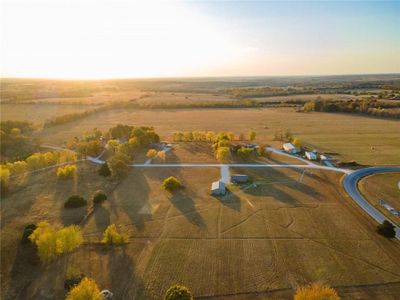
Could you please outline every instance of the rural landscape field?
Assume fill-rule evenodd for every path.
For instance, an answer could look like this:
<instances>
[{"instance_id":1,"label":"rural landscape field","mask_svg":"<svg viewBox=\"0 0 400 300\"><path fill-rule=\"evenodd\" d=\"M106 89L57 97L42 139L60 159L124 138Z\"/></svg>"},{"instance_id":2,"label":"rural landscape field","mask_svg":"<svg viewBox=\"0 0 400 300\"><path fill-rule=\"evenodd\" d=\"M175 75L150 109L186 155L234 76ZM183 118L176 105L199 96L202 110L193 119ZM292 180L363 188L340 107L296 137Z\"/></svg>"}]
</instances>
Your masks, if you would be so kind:
<instances>
[{"instance_id":1,"label":"rural landscape field","mask_svg":"<svg viewBox=\"0 0 400 300\"><path fill-rule=\"evenodd\" d=\"M1 0L0 59L0 299L67 300L189 300L197 299L232 300L268 299L291 300L398 300L400 296L400 53L399 27L400 2L370 1L366 2L256 1Z\"/></svg>"}]
</instances>

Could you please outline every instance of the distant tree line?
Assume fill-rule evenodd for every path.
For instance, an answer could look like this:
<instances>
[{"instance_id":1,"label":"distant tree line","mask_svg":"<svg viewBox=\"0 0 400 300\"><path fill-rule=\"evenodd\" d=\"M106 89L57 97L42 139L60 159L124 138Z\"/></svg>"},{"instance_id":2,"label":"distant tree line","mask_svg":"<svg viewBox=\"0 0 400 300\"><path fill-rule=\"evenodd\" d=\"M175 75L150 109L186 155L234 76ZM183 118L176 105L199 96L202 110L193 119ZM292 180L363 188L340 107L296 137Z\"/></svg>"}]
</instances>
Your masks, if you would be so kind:
<instances>
[{"instance_id":1,"label":"distant tree line","mask_svg":"<svg viewBox=\"0 0 400 300\"><path fill-rule=\"evenodd\" d=\"M354 100L346 101L324 100L317 100L308 102L303 105L303 111L335 112L364 114L376 117L385 118L400 118L400 103L394 103L384 102L373 100Z\"/></svg>"}]
</instances>

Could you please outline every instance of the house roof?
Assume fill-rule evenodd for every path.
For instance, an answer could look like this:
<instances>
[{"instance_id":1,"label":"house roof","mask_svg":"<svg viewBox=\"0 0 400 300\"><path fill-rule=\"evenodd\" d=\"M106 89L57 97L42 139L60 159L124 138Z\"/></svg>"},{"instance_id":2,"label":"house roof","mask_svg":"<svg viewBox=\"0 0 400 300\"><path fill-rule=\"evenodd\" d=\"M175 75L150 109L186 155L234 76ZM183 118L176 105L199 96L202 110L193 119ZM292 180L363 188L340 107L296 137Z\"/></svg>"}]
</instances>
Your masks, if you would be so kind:
<instances>
[{"instance_id":1,"label":"house roof","mask_svg":"<svg viewBox=\"0 0 400 300\"><path fill-rule=\"evenodd\" d=\"M211 188L212 190L225 189L225 183L221 181L215 181L214 183L213 181Z\"/></svg>"}]
</instances>

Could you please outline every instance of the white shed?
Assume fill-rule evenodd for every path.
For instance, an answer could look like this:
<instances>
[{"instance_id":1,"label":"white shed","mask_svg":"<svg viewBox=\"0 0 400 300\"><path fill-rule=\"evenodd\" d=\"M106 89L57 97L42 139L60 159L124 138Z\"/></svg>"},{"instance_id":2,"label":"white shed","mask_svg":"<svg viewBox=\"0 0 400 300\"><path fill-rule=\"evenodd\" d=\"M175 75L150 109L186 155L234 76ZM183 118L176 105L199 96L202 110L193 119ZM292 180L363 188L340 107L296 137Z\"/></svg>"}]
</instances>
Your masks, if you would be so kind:
<instances>
[{"instance_id":1,"label":"white shed","mask_svg":"<svg viewBox=\"0 0 400 300\"><path fill-rule=\"evenodd\" d=\"M283 143L283 147L284 151L289 152L287 153L295 154L300 152L300 149L293 145L294 144L289 143L285 143L284 145Z\"/></svg>"},{"instance_id":2,"label":"white shed","mask_svg":"<svg viewBox=\"0 0 400 300\"><path fill-rule=\"evenodd\" d=\"M226 191L225 183L221 181L216 181L212 183L211 190L211 194L216 196L221 195L225 195Z\"/></svg>"},{"instance_id":3,"label":"white shed","mask_svg":"<svg viewBox=\"0 0 400 300\"><path fill-rule=\"evenodd\" d=\"M315 152L307 151L306 150L305 155L308 160L317 160L317 154Z\"/></svg>"}]
</instances>

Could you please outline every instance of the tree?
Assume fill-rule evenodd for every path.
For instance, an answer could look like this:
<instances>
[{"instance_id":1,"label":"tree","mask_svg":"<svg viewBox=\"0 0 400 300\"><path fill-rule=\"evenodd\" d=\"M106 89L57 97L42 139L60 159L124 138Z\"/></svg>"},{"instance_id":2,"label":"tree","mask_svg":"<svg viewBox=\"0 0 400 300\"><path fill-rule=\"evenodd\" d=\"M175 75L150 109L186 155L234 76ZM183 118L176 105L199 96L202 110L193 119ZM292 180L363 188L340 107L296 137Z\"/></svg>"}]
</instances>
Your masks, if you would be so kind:
<instances>
[{"instance_id":1,"label":"tree","mask_svg":"<svg viewBox=\"0 0 400 300\"><path fill-rule=\"evenodd\" d=\"M59 167L57 170L57 177L61 179L69 179L74 177L76 173L77 168L76 165L67 165L63 167Z\"/></svg>"},{"instance_id":2,"label":"tree","mask_svg":"<svg viewBox=\"0 0 400 300\"><path fill-rule=\"evenodd\" d=\"M5 195L8 192L9 186L10 170L4 166L0 165L0 172L1 190L1 195Z\"/></svg>"},{"instance_id":3,"label":"tree","mask_svg":"<svg viewBox=\"0 0 400 300\"><path fill-rule=\"evenodd\" d=\"M84 277L78 285L74 286L68 294L66 298L66 300L102 300L102 295L101 297L100 291L97 285L94 280Z\"/></svg>"},{"instance_id":4,"label":"tree","mask_svg":"<svg viewBox=\"0 0 400 300\"><path fill-rule=\"evenodd\" d=\"M118 245L126 243L128 237L124 234L119 233L117 229L115 224L110 224L106 229L103 234L103 238L101 241L101 243L111 245Z\"/></svg>"},{"instance_id":5,"label":"tree","mask_svg":"<svg viewBox=\"0 0 400 300\"><path fill-rule=\"evenodd\" d=\"M149 149L147 152L146 156L150 159L152 159L156 157L157 155L157 150L153 149Z\"/></svg>"},{"instance_id":6,"label":"tree","mask_svg":"<svg viewBox=\"0 0 400 300\"><path fill-rule=\"evenodd\" d=\"M301 148L302 144L300 139L299 138L295 138L292 140L292 144L299 148Z\"/></svg>"},{"instance_id":7,"label":"tree","mask_svg":"<svg viewBox=\"0 0 400 300\"><path fill-rule=\"evenodd\" d=\"M102 204L106 199L107 201L107 195L100 191L98 191L94 194L93 199L93 204L98 205L98 204Z\"/></svg>"},{"instance_id":8,"label":"tree","mask_svg":"<svg viewBox=\"0 0 400 300\"><path fill-rule=\"evenodd\" d=\"M385 220L383 223L378 225L377 227L377 231L379 234L391 239L392 237L393 239L396 235L395 226L391 223L389 221Z\"/></svg>"},{"instance_id":9,"label":"tree","mask_svg":"<svg viewBox=\"0 0 400 300\"><path fill-rule=\"evenodd\" d=\"M248 138L250 141L254 141L256 138L256 132L252 130L251 129L248 133Z\"/></svg>"},{"instance_id":10,"label":"tree","mask_svg":"<svg viewBox=\"0 0 400 300\"><path fill-rule=\"evenodd\" d=\"M157 153L157 157L164 161L165 161L166 157L166 152L164 151L160 151Z\"/></svg>"},{"instance_id":11,"label":"tree","mask_svg":"<svg viewBox=\"0 0 400 300\"><path fill-rule=\"evenodd\" d=\"M123 178L127 176L129 172L129 170L128 163L130 159L127 155L121 153L117 153L109 159L108 163L110 167L112 175L117 178Z\"/></svg>"},{"instance_id":12,"label":"tree","mask_svg":"<svg viewBox=\"0 0 400 300\"><path fill-rule=\"evenodd\" d=\"M191 293L188 288L182 285L176 284L175 284L168 289L165 295L165 300L192 300L193 298L192 294Z\"/></svg>"},{"instance_id":13,"label":"tree","mask_svg":"<svg viewBox=\"0 0 400 300\"><path fill-rule=\"evenodd\" d=\"M337 293L333 288L323 285L319 283L315 283L304 287L300 287L296 292L295 297L294 295L294 300L322 300L320 299L327 300L339 300L340 298Z\"/></svg>"},{"instance_id":14,"label":"tree","mask_svg":"<svg viewBox=\"0 0 400 300\"><path fill-rule=\"evenodd\" d=\"M228 147L218 147L218 149L216 151L216 159L221 162L227 162L229 160L230 156L230 151Z\"/></svg>"},{"instance_id":15,"label":"tree","mask_svg":"<svg viewBox=\"0 0 400 300\"><path fill-rule=\"evenodd\" d=\"M254 150L250 148L241 147L237 152L237 155L243 159L248 159L254 152Z\"/></svg>"},{"instance_id":16,"label":"tree","mask_svg":"<svg viewBox=\"0 0 400 300\"><path fill-rule=\"evenodd\" d=\"M105 177L111 176L111 171L109 167L107 162L106 162L102 164L99 169L98 172L99 175Z\"/></svg>"},{"instance_id":17,"label":"tree","mask_svg":"<svg viewBox=\"0 0 400 300\"><path fill-rule=\"evenodd\" d=\"M162 186L163 189L169 191L173 191L178 189L182 187L182 183L176 178L172 176L170 176L163 181Z\"/></svg>"},{"instance_id":18,"label":"tree","mask_svg":"<svg viewBox=\"0 0 400 300\"><path fill-rule=\"evenodd\" d=\"M79 228L73 225L57 230L51 226L48 222L45 221L38 223L37 227L29 237L30 240L36 245L38 250L38 254L40 258L43 262L49 262L55 259L59 255L71 252L82 244L83 240L82 234Z\"/></svg>"}]
</instances>

